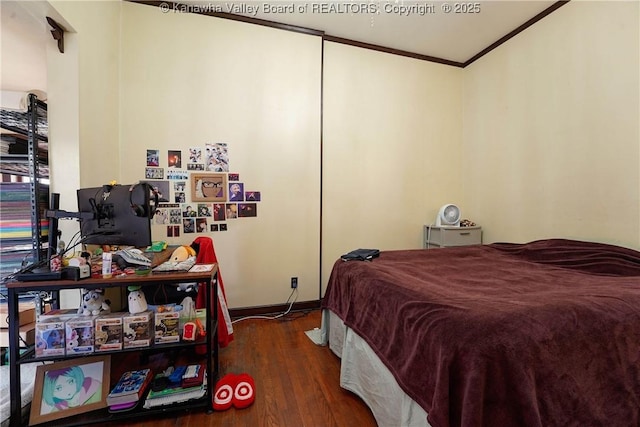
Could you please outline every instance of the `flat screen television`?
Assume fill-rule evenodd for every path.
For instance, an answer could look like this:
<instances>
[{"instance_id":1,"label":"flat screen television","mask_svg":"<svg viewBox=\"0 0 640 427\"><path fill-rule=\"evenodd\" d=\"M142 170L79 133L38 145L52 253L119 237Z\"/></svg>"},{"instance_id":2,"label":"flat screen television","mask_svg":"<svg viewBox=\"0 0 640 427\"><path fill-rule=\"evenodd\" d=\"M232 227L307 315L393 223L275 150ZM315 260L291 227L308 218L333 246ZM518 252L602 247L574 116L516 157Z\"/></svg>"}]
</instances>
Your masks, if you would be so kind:
<instances>
[{"instance_id":1,"label":"flat screen television","mask_svg":"<svg viewBox=\"0 0 640 427\"><path fill-rule=\"evenodd\" d=\"M152 200L153 189L145 182L132 185L108 185L92 188L85 188L77 190L78 208L80 215L80 231L83 243L88 244L145 247L151 245L151 222L158 199Z\"/></svg>"}]
</instances>

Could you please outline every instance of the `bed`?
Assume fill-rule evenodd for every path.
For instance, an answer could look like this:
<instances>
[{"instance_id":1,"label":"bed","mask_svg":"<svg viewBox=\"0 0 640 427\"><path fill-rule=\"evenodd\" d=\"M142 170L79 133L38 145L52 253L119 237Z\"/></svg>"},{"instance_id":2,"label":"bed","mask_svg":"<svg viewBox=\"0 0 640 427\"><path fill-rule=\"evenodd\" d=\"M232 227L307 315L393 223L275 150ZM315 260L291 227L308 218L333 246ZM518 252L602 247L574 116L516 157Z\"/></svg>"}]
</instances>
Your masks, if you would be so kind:
<instances>
[{"instance_id":1,"label":"bed","mask_svg":"<svg viewBox=\"0 0 640 427\"><path fill-rule=\"evenodd\" d=\"M323 302L323 331L333 351L341 357L341 385L359 394L371 408L380 426L597 426L640 426L640 252L611 245L562 239L550 239L521 244L505 243L425 250L383 251L374 261L335 261Z\"/></svg>"}]
</instances>

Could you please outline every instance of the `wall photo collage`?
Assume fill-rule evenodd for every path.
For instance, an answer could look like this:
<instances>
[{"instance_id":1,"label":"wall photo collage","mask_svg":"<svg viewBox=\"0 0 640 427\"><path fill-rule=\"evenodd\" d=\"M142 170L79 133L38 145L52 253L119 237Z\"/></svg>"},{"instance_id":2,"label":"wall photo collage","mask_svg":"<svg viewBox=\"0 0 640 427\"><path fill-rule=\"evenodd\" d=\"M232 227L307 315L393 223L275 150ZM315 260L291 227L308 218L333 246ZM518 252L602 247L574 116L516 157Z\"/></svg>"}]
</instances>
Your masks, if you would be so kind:
<instances>
[{"instance_id":1,"label":"wall photo collage","mask_svg":"<svg viewBox=\"0 0 640 427\"><path fill-rule=\"evenodd\" d=\"M159 202L152 224L159 226L166 226L166 237L179 237L183 234L227 231L227 222L242 218L257 217L257 203L261 201L261 192L246 188L238 173L229 173L229 164L228 147L226 143L207 143L202 147L192 147L188 149L188 157L183 158L183 150L167 150L165 158L159 149L146 149L145 182L149 183L159 195ZM167 160L164 168L163 158Z\"/></svg>"}]
</instances>

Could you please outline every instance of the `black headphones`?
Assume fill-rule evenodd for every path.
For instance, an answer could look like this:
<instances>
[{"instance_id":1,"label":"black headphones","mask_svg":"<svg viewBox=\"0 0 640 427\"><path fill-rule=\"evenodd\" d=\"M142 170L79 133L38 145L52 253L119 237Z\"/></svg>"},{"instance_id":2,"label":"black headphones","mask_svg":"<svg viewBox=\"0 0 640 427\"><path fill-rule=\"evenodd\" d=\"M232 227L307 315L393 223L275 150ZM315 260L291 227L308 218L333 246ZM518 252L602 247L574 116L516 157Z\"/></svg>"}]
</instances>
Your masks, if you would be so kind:
<instances>
[{"instance_id":1,"label":"black headphones","mask_svg":"<svg viewBox=\"0 0 640 427\"><path fill-rule=\"evenodd\" d=\"M130 186L129 191L129 198L132 210L137 217L147 217L151 219L155 214L159 201L159 196L158 191L154 190L150 184L142 182L138 182ZM142 205L134 203L133 198L133 193L136 186L143 186L144 202ZM151 200L151 195L153 195L153 200Z\"/></svg>"}]
</instances>

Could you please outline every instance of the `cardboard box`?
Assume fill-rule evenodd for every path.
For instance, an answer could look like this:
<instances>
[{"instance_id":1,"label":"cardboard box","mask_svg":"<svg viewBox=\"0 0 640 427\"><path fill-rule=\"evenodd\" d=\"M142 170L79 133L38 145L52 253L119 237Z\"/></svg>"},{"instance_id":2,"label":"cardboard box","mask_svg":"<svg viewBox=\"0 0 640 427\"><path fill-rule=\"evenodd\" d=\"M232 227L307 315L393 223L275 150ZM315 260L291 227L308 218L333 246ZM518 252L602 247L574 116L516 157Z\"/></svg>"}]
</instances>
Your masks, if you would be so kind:
<instances>
[{"instance_id":1,"label":"cardboard box","mask_svg":"<svg viewBox=\"0 0 640 427\"><path fill-rule=\"evenodd\" d=\"M92 353L94 352L94 344L95 328L94 321L98 316L77 316L65 321L65 331L66 353L68 355Z\"/></svg>"},{"instance_id":2,"label":"cardboard box","mask_svg":"<svg viewBox=\"0 0 640 427\"><path fill-rule=\"evenodd\" d=\"M95 352L104 351L120 350L123 348L122 333L122 329L123 313L109 313L111 314L101 315L95 319L95 331L94 348Z\"/></svg>"},{"instance_id":3,"label":"cardboard box","mask_svg":"<svg viewBox=\"0 0 640 427\"><path fill-rule=\"evenodd\" d=\"M36 357L54 356L61 355L65 355L65 320L54 317L36 323L35 334L35 353Z\"/></svg>"},{"instance_id":4,"label":"cardboard box","mask_svg":"<svg viewBox=\"0 0 640 427\"><path fill-rule=\"evenodd\" d=\"M182 313L180 312L181 315L180 320L180 336L183 337L184 335L184 327L185 323L190 322L196 323L196 319L199 320L199 325L197 325L196 338L197 340L200 334L204 334L206 331L206 308L196 309L196 317L192 318L182 317Z\"/></svg>"},{"instance_id":5,"label":"cardboard box","mask_svg":"<svg viewBox=\"0 0 640 427\"><path fill-rule=\"evenodd\" d=\"M163 313L155 313L155 342L156 344L180 342L180 327L179 322L180 312L165 312Z\"/></svg>"},{"instance_id":6,"label":"cardboard box","mask_svg":"<svg viewBox=\"0 0 640 427\"><path fill-rule=\"evenodd\" d=\"M72 318L78 317L78 309L53 309L41 314L35 316L37 317L36 321L39 323L48 321L50 319L57 318L65 321Z\"/></svg>"},{"instance_id":7,"label":"cardboard box","mask_svg":"<svg viewBox=\"0 0 640 427\"><path fill-rule=\"evenodd\" d=\"M37 323L33 322L28 324L20 326L19 331L19 335L23 341L20 341L20 347L31 346L35 344L35 329ZM9 329L0 329L0 347L9 347Z\"/></svg>"},{"instance_id":8,"label":"cardboard box","mask_svg":"<svg viewBox=\"0 0 640 427\"><path fill-rule=\"evenodd\" d=\"M18 326L28 325L26 324L35 323L36 317L35 302L25 302L23 303L19 303L19 317ZM9 323L8 314L9 312L7 303L2 303L0 306L0 328L9 328Z\"/></svg>"},{"instance_id":9,"label":"cardboard box","mask_svg":"<svg viewBox=\"0 0 640 427\"><path fill-rule=\"evenodd\" d=\"M153 341L153 313L149 311L133 314L125 314L123 317L123 338L124 348L149 347Z\"/></svg>"}]
</instances>

